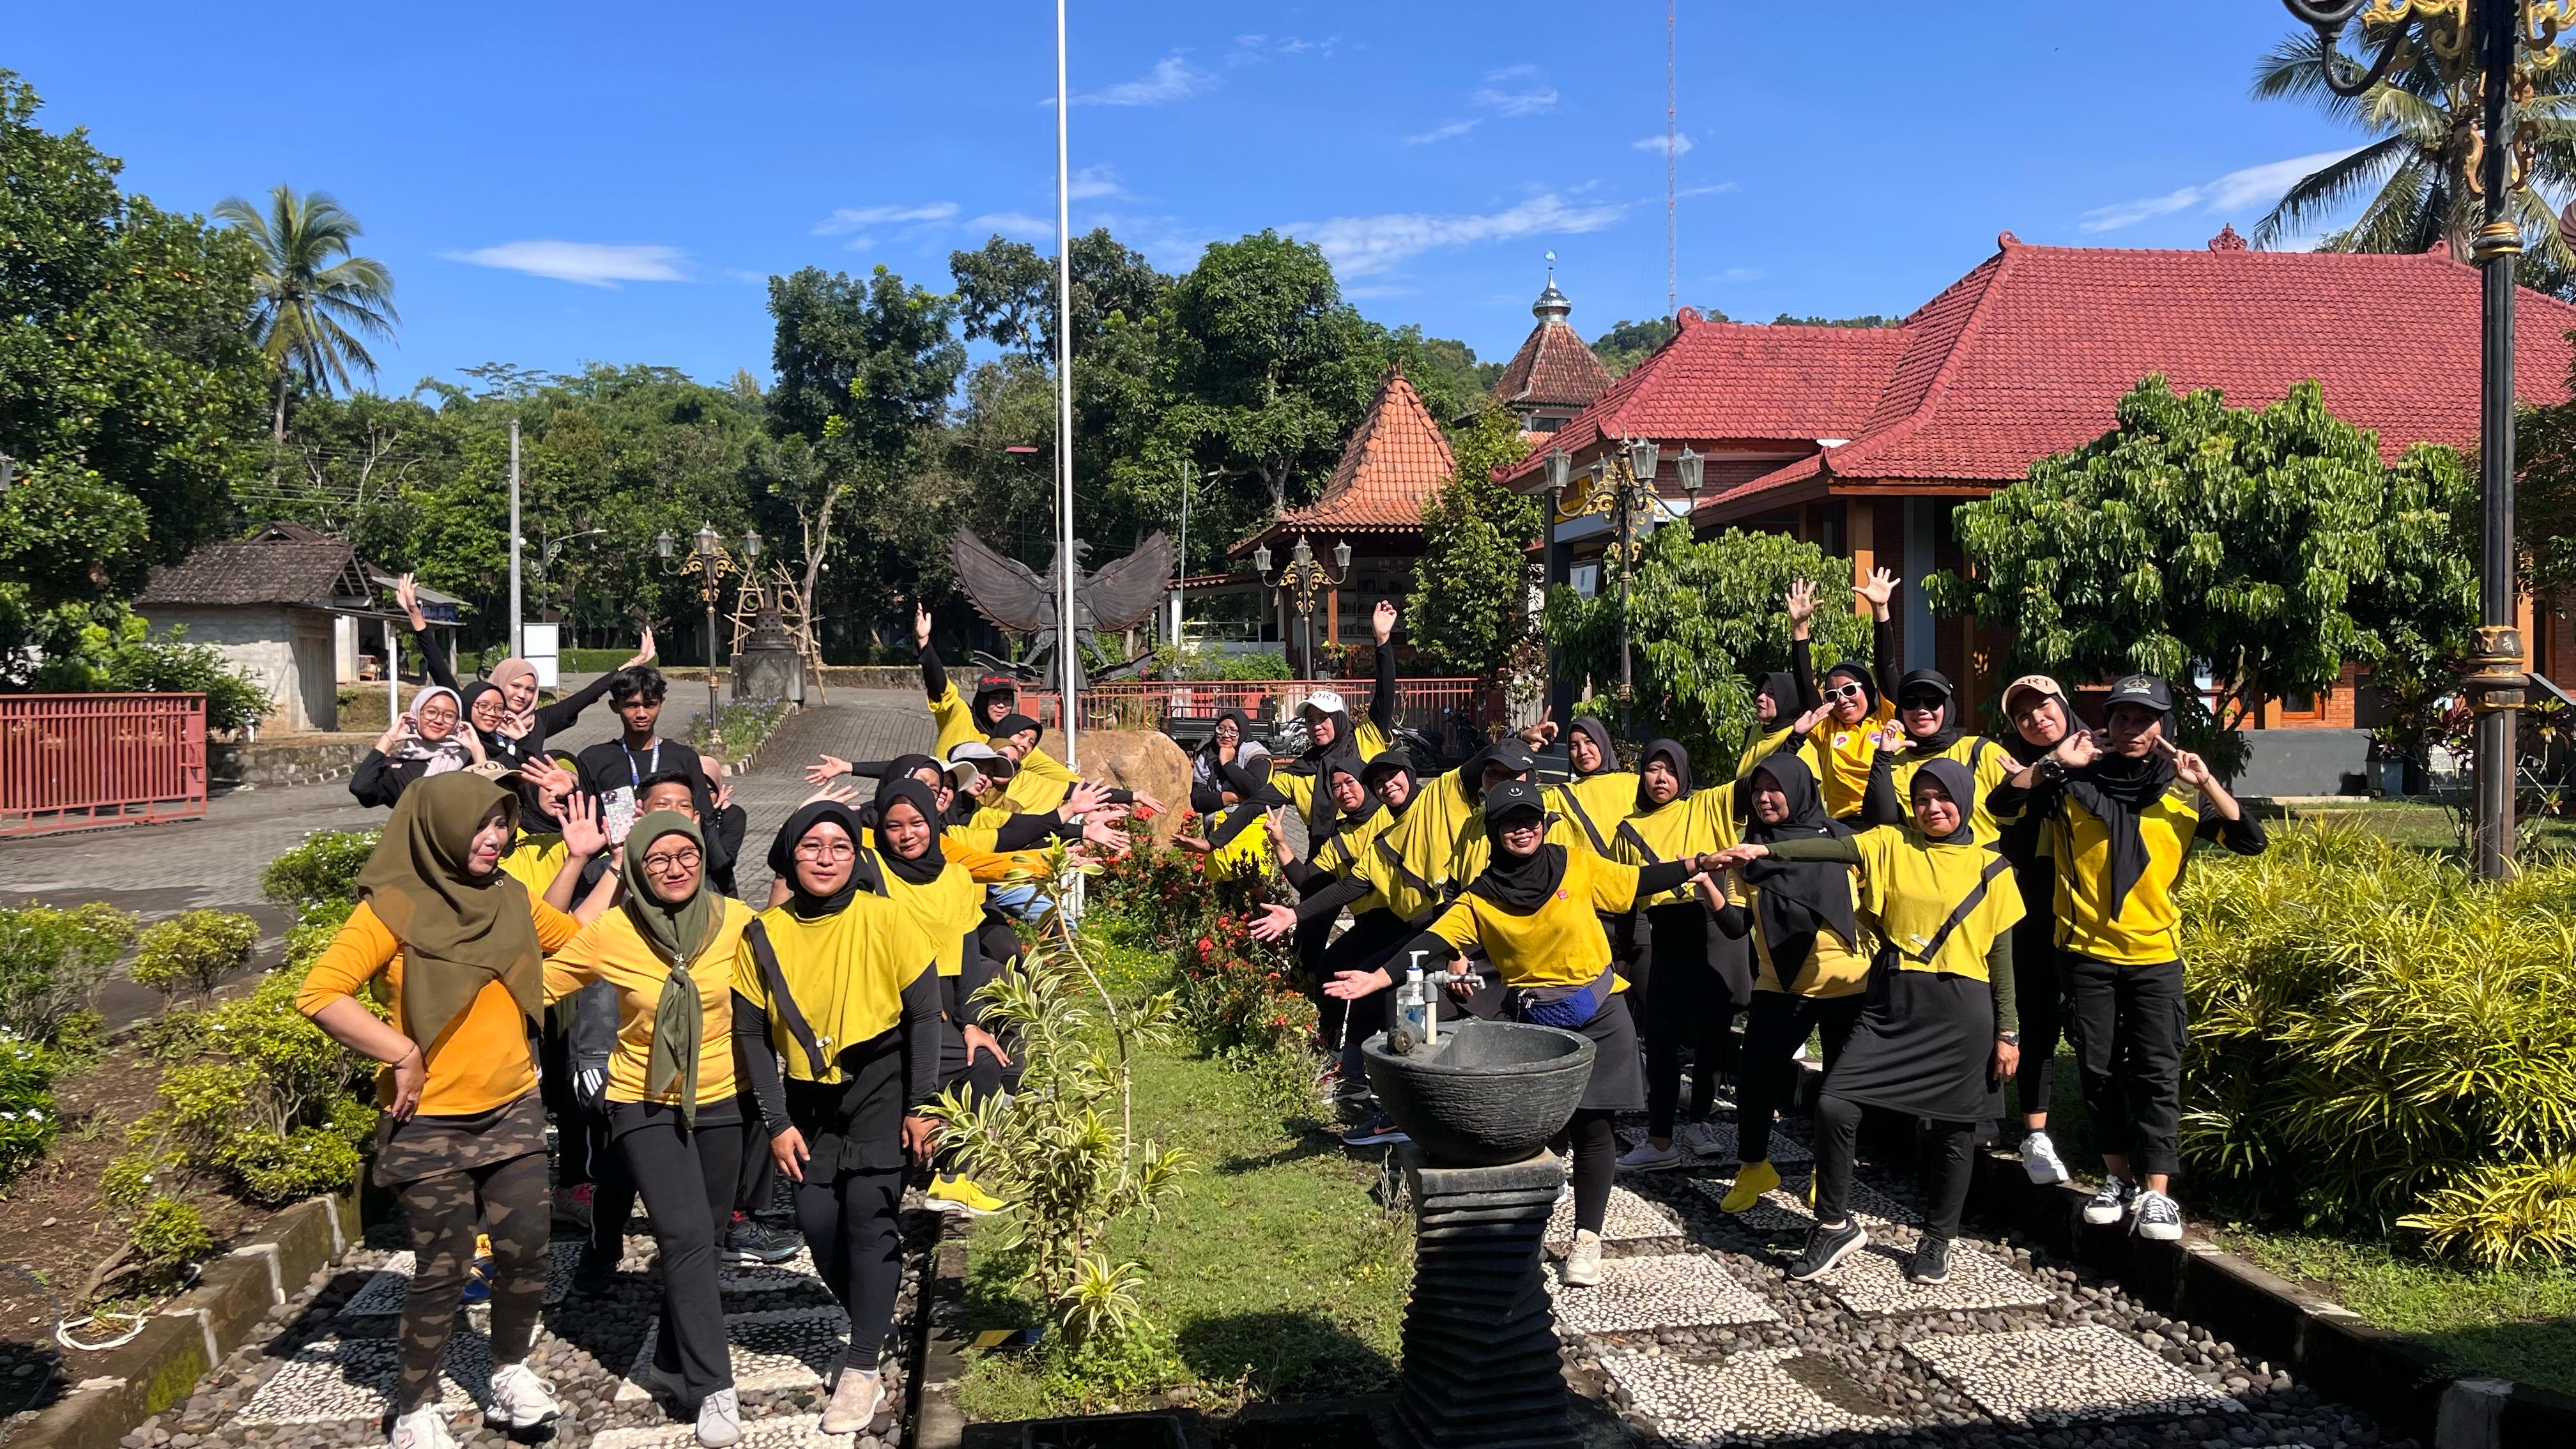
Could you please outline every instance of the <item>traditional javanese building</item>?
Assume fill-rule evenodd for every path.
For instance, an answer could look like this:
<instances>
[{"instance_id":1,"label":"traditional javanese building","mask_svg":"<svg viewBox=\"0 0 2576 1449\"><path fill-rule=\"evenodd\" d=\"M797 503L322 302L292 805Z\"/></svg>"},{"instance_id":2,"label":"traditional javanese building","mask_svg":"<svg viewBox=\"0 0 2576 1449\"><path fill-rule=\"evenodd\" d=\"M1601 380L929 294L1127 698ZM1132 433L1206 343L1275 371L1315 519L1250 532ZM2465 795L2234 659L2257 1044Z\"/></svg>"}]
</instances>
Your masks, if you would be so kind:
<instances>
[{"instance_id":1,"label":"traditional javanese building","mask_svg":"<svg viewBox=\"0 0 2576 1449\"><path fill-rule=\"evenodd\" d=\"M1546 286L1531 308L1537 323L1487 394L1488 400L1509 409L1521 419L1523 434L1531 440L1556 432L1612 387L1615 379L1568 321L1573 306L1555 282L1551 265Z\"/></svg>"},{"instance_id":2,"label":"traditional javanese building","mask_svg":"<svg viewBox=\"0 0 2576 1449\"><path fill-rule=\"evenodd\" d=\"M1527 492L1545 487L1548 452L1566 449L1577 476L1626 438L1660 442L1659 488L1677 513L1684 510L1673 462L1686 445L1707 459L1691 526L1704 536L1735 526L1788 533L1850 558L1856 579L1883 565L1906 579L1899 614L1904 666L1941 668L1980 706L1993 690L1989 648L1971 619L1933 617L1919 580L1961 564L1952 508L2022 479L2035 460L2083 445L2115 426L2115 402L2149 374L2163 374L2177 392L2217 387L2232 407L2267 406L2312 377L2335 415L2375 433L2391 461L2418 440L2473 446L2480 417L2480 274L2439 247L2418 255L2254 251L2229 227L2201 250L2125 250L2028 245L2005 231L1992 255L1897 325L1871 329L1727 324L1681 310L1677 335L1498 477ZM2567 398L2576 307L2526 289L2516 306L2516 395L2528 404ZM1610 532L1598 516L1569 516L1560 499L1548 546L1548 579L1582 585ZM2262 725L2356 725L2350 674L2345 688L2266 703ZM2576 639L2564 615L2546 610L2536 629L2526 607L2525 634L2540 672L2576 677Z\"/></svg>"}]
</instances>

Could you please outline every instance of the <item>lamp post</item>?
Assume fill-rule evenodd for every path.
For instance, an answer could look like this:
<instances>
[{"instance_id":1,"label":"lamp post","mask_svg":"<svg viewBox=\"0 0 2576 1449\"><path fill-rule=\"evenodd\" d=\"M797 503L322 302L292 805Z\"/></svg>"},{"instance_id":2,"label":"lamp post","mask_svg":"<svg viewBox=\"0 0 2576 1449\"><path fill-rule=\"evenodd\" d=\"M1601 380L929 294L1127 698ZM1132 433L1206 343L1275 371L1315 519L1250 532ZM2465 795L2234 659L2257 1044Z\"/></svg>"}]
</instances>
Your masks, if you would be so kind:
<instances>
[{"instance_id":1,"label":"lamp post","mask_svg":"<svg viewBox=\"0 0 2576 1449\"><path fill-rule=\"evenodd\" d=\"M1630 439L1606 451L1595 466L1587 497L1570 501L1564 496L1572 477L1571 458L1561 449L1552 450L1547 459L1548 476L1561 515L1609 514L1613 519L1612 537L1604 558L1615 559L1619 572L1620 700L1622 733L1633 731L1633 657L1629 613L1635 564L1642 550L1636 516L1642 512L1659 524L1665 521L1664 503L1655 483L1661 460L1661 445L1651 439ZM1705 458L1686 445L1676 460L1676 476L1687 497L1686 526L1703 485Z\"/></svg>"},{"instance_id":2,"label":"lamp post","mask_svg":"<svg viewBox=\"0 0 2576 1449\"><path fill-rule=\"evenodd\" d=\"M2515 807L2516 719L2528 683L2518 622L2513 361L2516 257L2523 240L2507 209L2532 176L2536 124L2516 121L2515 106L2532 94L2530 71L2555 63L2558 31L2576 20L2576 0L2283 0L2292 17L2316 31L2325 85L2337 96L2356 97L2379 85L2394 65L2428 57L2454 92L2477 98L2482 116L2469 142L2476 173L2467 183L2482 201L2482 217L2470 250L2482 273L2480 625L2463 689L2475 714L2473 866L2481 878L2502 879L2511 873ZM2356 18L2361 41L2378 47L2366 66L2344 55L2338 42Z\"/></svg>"},{"instance_id":3,"label":"lamp post","mask_svg":"<svg viewBox=\"0 0 2576 1449\"><path fill-rule=\"evenodd\" d=\"M1312 615L1317 594L1326 587L1337 588L1348 579L1353 553L1347 539L1337 541L1333 548L1334 570L1328 570L1315 558L1309 539L1302 533L1293 545L1290 562L1280 575L1279 586L1289 591L1298 617L1307 675L1313 676ZM1256 549L1254 557L1257 572L1267 584L1274 556L1266 543Z\"/></svg>"},{"instance_id":4,"label":"lamp post","mask_svg":"<svg viewBox=\"0 0 2576 1449\"><path fill-rule=\"evenodd\" d=\"M664 574L682 576L695 575L706 615L708 661L708 728L711 740L720 742L720 707L716 675L719 667L717 609L723 573L741 570L723 548L722 538L708 522L695 535L694 548L678 566L673 565L675 541L667 529L657 533L653 544ZM755 531L747 531L742 545L745 556L755 564L763 542Z\"/></svg>"}]
</instances>

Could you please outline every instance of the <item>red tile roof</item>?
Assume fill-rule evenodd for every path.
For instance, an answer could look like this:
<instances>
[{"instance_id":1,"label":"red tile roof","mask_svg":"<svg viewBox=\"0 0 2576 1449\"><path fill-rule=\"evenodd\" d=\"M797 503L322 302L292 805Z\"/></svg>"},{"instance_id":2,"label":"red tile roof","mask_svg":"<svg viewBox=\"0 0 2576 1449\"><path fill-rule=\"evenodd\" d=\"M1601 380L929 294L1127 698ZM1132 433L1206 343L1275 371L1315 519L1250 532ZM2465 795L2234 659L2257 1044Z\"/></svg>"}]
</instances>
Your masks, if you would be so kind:
<instances>
[{"instance_id":1,"label":"red tile roof","mask_svg":"<svg viewBox=\"0 0 2576 1449\"><path fill-rule=\"evenodd\" d=\"M1345 444L1335 470L1314 504L1288 513L1264 529L1231 546L1230 554L1245 555L1262 542L1300 533L1393 534L1421 531L1421 509L1455 471L1455 461L1445 435L1399 367L1389 369L1371 406Z\"/></svg>"},{"instance_id":2,"label":"red tile roof","mask_svg":"<svg viewBox=\"0 0 2576 1449\"><path fill-rule=\"evenodd\" d=\"M1508 406L1548 406L1580 410L1613 386L1615 379L1571 325L1561 319L1543 316L1487 394L1492 401Z\"/></svg>"},{"instance_id":3,"label":"red tile roof","mask_svg":"<svg viewBox=\"0 0 2576 1449\"><path fill-rule=\"evenodd\" d=\"M1579 451L1601 436L1802 441L1843 437L1848 443L1766 473L1701 506L1741 517L1766 494L1809 479L1956 482L1966 488L2018 481L2036 459L2084 444L2115 425L2115 401L2148 374L2163 373L2177 390L2220 388L2234 406L2268 405L2312 377L2337 415L2376 432L2389 458L2414 441L2473 442L2478 429L2480 275L2439 248L2422 256L2243 251L2224 232L2207 251L2035 247L2013 240L1894 329L1842 330L1695 323L1506 476L1532 471L1549 445ZM2526 289L2517 299L2516 393L2527 402L2567 397L2576 308Z\"/></svg>"}]
</instances>

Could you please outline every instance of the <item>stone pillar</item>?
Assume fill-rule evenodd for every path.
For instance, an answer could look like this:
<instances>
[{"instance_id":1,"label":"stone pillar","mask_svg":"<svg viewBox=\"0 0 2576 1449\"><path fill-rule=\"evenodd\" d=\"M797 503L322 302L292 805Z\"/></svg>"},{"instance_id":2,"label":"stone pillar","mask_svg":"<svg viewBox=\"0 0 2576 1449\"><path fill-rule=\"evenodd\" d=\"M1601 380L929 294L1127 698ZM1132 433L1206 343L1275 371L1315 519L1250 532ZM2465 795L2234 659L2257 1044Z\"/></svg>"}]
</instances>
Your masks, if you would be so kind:
<instances>
[{"instance_id":1,"label":"stone pillar","mask_svg":"<svg viewBox=\"0 0 2576 1449\"><path fill-rule=\"evenodd\" d=\"M1573 1449L1580 1441L1572 1423L1551 1302L1540 1264L1543 1232L1565 1181L1560 1161L1545 1150L1517 1164L1478 1169L1432 1165L1415 1144L1397 1148L1407 1191L1417 1214L1416 1274L1404 1323L1396 1418L1402 1440L1423 1449Z\"/></svg>"}]
</instances>

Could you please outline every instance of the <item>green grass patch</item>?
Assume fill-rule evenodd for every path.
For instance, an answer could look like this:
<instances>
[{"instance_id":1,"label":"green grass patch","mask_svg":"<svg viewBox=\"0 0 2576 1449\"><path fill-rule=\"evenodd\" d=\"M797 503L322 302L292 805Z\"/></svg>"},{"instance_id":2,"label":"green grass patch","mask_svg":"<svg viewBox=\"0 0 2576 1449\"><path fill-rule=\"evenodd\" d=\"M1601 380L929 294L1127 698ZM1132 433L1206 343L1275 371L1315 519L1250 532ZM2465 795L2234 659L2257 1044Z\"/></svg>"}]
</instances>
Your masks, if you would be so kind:
<instances>
[{"instance_id":1,"label":"green grass patch","mask_svg":"<svg viewBox=\"0 0 2576 1449\"><path fill-rule=\"evenodd\" d=\"M2452 812L2443 806L2414 800L2387 800L2356 797L2346 804L2289 807L2285 812L2286 820L2348 822L2414 850L2455 859L2461 855L2457 824ZM2576 820L2555 818L2523 823L2531 828L2531 847L2544 849L2576 849Z\"/></svg>"},{"instance_id":2,"label":"green grass patch","mask_svg":"<svg viewBox=\"0 0 2576 1449\"><path fill-rule=\"evenodd\" d=\"M2576 1273L2563 1268L2524 1268L2489 1271L2404 1256L2387 1248L2329 1238L2229 1229L2219 1235L2221 1243L2277 1275L2306 1284L2377 1326L2404 1334L2442 1352L2473 1373L2505 1377L2563 1392L2576 1393Z\"/></svg>"},{"instance_id":3,"label":"green grass patch","mask_svg":"<svg viewBox=\"0 0 2576 1449\"><path fill-rule=\"evenodd\" d=\"M999 1421L1132 1406L1160 1392L1202 1405L1373 1392L1391 1389L1411 1271L1410 1219L1386 1214L1371 1195L1377 1167L1347 1155L1300 1103L1285 1107L1270 1074L1234 1070L1219 1061L1177 1053L1150 1053L1138 1061L1135 1073L1137 1129L1192 1152L1197 1168L1158 1223L1125 1223L1109 1240L1110 1256L1136 1259L1146 1274L1142 1298L1154 1330L1135 1352L1071 1366L1048 1354L978 1353L959 1389L959 1405L974 1420ZM1036 1319L1032 1306L1013 1291L1011 1262L970 1245L966 1324L970 1331L1025 1326Z\"/></svg>"}]
</instances>

